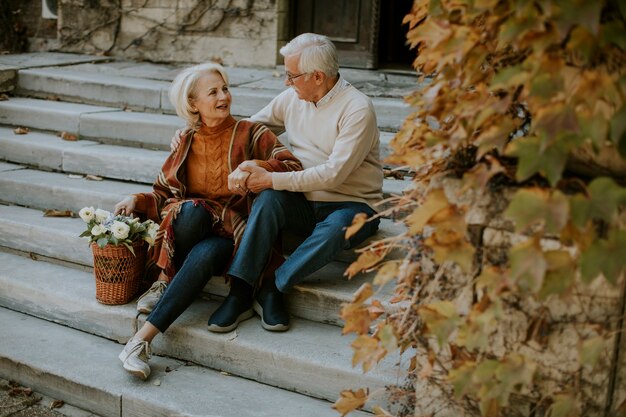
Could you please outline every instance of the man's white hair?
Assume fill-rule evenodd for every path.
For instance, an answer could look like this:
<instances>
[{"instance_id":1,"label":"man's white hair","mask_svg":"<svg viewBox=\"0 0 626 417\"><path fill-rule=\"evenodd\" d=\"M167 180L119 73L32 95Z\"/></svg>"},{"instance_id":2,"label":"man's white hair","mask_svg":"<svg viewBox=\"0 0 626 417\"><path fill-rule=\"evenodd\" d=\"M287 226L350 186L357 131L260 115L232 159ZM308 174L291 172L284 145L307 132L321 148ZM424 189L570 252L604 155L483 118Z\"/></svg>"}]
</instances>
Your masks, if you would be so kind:
<instances>
[{"instance_id":1,"label":"man's white hair","mask_svg":"<svg viewBox=\"0 0 626 417\"><path fill-rule=\"evenodd\" d=\"M212 73L220 74L226 84L229 84L229 79L224 68L220 65L215 63L205 63L186 68L179 73L174 79L169 89L169 98L176 111L177 115L186 121L188 128L197 128L200 122L200 115L197 111L193 111L193 106L190 101L197 97L197 88L198 80L203 76Z\"/></svg>"},{"instance_id":2,"label":"man's white hair","mask_svg":"<svg viewBox=\"0 0 626 417\"><path fill-rule=\"evenodd\" d=\"M299 65L299 71L309 74L315 71L320 71L324 73L329 77L334 77L338 74L339 68L336 47L327 36L311 33L303 33L293 39L279 50L284 57L300 54Z\"/></svg>"}]
</instances>

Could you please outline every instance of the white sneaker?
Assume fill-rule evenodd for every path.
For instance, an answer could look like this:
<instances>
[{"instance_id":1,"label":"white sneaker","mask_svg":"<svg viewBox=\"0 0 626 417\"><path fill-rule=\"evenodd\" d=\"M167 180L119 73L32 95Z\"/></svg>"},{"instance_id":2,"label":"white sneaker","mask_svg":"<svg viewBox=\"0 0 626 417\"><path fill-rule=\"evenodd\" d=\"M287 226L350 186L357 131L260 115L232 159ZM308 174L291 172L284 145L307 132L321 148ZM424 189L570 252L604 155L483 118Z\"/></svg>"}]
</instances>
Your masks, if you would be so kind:
<instances>
[{"instance_id":1,"label":"white sneaker","mask_svg":"<svg viewBox=\"0 0 626 417\"><path fill-rule=\"evenodd\" d=\"M144 380L146 380L150 374L151 370L148 361L151 356L151 351L149 342L143 340L131 338L126 345L118 357L123 363L123 368L130 373Z\"/></svg>"},{"instance_id":2,"label":"white sneaker","mask_svg":"<svg viewBox=\"0 0 626 417\"><path fill-rule=\"evenodd\" d=\"M137 304L137 312L149 314L154 308L159 300L166 289L168 284L165 281L157 280L152 285L149 290L139 297Z\"/></svg>"}]
</instances>

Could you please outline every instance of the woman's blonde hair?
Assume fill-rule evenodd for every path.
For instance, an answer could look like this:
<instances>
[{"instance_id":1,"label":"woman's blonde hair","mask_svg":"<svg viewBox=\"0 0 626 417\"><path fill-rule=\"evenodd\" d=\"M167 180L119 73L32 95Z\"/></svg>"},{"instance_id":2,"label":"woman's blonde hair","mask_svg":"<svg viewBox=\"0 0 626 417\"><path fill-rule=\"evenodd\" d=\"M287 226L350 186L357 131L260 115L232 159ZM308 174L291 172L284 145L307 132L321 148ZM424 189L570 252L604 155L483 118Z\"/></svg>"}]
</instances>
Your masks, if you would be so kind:
<instances>
[{"instance_id":1,"label":"woman's blonde hair","mask_svg":"<svg viewBox=\"0 0 626 417\"><path fill-rule=\"evenodd\" d=\"M214 63L204 63L183 69L174 79L169 89L169 98L176 111L177 115L186 121L188 127L192 128L196 128L200 122L200 114L196 111L192 111L193 105L189 102L197 96L197 88L198 80L203 76L212 73L219 73L227 85L229 80L225 70L221 65Z\"/></svg>"}]
</instances>

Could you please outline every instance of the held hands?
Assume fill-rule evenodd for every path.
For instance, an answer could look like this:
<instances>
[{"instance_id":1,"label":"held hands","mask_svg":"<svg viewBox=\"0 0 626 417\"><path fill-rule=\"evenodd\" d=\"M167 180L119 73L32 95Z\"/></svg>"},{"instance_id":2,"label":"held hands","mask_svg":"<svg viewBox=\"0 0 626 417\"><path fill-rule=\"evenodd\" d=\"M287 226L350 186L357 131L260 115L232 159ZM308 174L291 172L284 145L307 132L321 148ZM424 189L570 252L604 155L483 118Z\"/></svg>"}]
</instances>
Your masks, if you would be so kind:
<instances>
[{"instance_id":1,"label":"held hands","mask_svg":"<svg viewBox=\"0 0 626 417\"><path fill-rule=\"evenodd\" d=\"M136 196L128 196L121 201L116 204L114 208L114 216L119 214L129 216L133 214L135 208L136 202Z\"/></svg>"},{"instance_id":2,"label":"held hands","mask_svg":"<svg viewBox=\"0 0 626 417\"><path fill-rule=\"evenodd\" d=\"M229 190L238 194L244 195L249 191L254 193L258 193L268 188L272 188L271 174L263 168L259 167L254 161L243 161L238 167L238 168L229 175Z\"/></svg>"}]
</instances>

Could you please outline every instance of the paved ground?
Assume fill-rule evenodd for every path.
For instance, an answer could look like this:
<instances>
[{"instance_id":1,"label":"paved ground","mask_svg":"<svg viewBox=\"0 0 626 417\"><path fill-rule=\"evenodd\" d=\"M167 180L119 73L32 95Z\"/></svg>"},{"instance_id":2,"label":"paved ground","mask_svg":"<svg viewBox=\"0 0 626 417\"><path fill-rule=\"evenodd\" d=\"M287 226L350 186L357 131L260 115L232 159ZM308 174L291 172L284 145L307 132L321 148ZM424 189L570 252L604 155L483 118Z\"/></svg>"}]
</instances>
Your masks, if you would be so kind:
<instances>
[{"instance_id":1,"label":"paved ground","mask_svg":"<svg viewBox=\"0 0 626 417\"><path fill-rule=\"evenodd\" d=\"M96 415L63 403L59 400L48 397L33 391L29 387L24 387L4 379L0 379L0 417L98 417Z\"/></svg>"}]
</instances>

